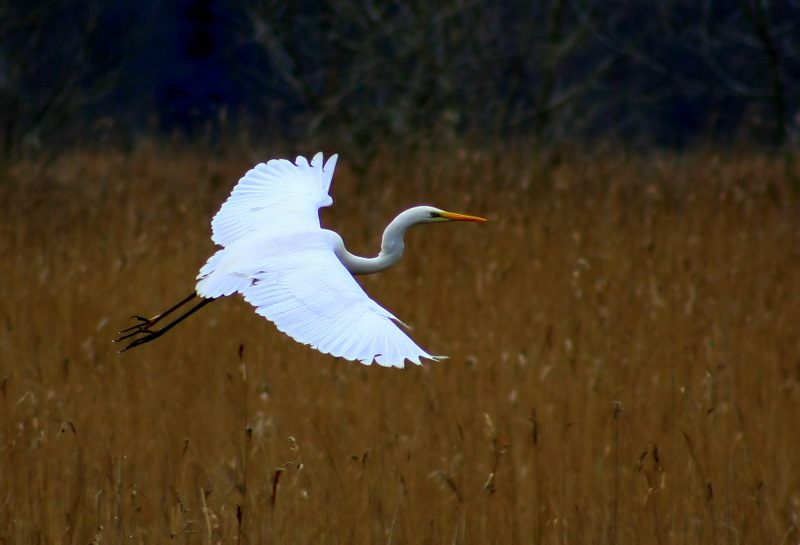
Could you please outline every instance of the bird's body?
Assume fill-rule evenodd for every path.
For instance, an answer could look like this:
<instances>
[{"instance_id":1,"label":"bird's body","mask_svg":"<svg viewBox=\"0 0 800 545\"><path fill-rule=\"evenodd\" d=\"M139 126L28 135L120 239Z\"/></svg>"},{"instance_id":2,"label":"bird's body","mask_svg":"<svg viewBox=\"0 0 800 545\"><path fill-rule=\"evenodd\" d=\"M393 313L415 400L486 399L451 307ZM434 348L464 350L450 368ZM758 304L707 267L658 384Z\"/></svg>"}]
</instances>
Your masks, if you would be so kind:
<instances>
[{"instance_id":1,"label":"bird's body","mask_svg":"<svg viewBox=\"0 0 800 545\"><path fill-rule=\"evenodd\" d=\"M238 292L256 308L256 312L272 321L279 329L298 341L326 353L352 360L389 366L404 366L405 359L420 364L420 358L437 359L418 346L396 325L399 319L367 296L352 274L368 274L386 269L398 261L404 252L404 233L411 225L443 221L486 221L481 218L450 213L428 206L414 207L399 214L385 229L379 255L373 258L356 256L347 251L340 235L320 227L318 209L333 203L328 193L337 157L333 155L325 164L320 152L309 162L300 156L295 163L281 159L257 165L242 178L212 221L212 239L221 247L199 271L195 295L205 298L197 306L161 330L151 329L157 321L194 298L194 294L168 311L151 319L139 318L141 323L124 332L133 331L117 340L143 334L123 350L152 340L209 301Z\"/></svg>"}]
</instances>

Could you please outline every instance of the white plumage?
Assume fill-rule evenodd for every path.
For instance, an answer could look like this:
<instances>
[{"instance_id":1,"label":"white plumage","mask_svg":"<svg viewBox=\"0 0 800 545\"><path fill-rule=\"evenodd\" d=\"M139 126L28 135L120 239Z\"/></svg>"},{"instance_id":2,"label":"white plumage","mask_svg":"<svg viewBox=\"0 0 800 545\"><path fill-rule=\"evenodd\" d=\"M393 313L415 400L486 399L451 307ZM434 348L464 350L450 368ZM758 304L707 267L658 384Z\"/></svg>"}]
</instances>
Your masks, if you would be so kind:
<instances>
[{"instance_id":1,"label":"white plumage","mask_svg":"<svg viewBox=\"0 0 800 545\"><path fill-rule=\"evenodd\" d=\"M245 174L234 188L232 193L212 220L212 239L217 245L226 246L249 235L259 234L269 239L283 234L320 228L318 209L332 205L333 201L328 194L338 156L334 155L323 165L323 153L317 153L309 164L305 157L297 157L296 164L286 159L274 159L256 166Z\"/></svg>"},{"instance_id":2,"label":"white plumage","mask_svg":"<svg viewBox=\"0 0 800 545\"><path fill-rule=\"evenodd\" d=\"M351 274L366 274L383 270L399 260L403 252L403 234L413 224L446 221L486 221L480 218L447 212L428 206L415 207L400 214L385 230L380 254L374 258L359 257L347 252L339 234L320 228L318 209L333 203L329 190L337 158L335 154L324 164L322 153L317 153L310 163L302 156L293 163L282 158L257 165L243 176L212 221L212 240L221 247L199 271L195 294L152 319L137 317L141 323L122 332L134 331L116 340L142 335L123 350L149 342L210 301L238 292L263 315L289 336L322 352L368 364L374 361L381 365L402 367L407 360L419 365L422 358L437 359L414 343L398 326L396 317L367 296ZM157 322L198 295L205 300L161 330L152 329Z\"/></svg>"},{"instance_id":3,"label":"white plumage","mask_svg":"<svg viewBox=\"0 0 800 545\"><path fill-rule=\"evenodd\" d=\"M334 203L328 192L338 156L333 156L323 165L323 154L318 152L309 164L305 157L298 157L295 165L284 159L271 160L252 169L241 179L212 221L213 241L224 247L211 257L198 275L197 294L212 299L238 292L263 315L289 336L322 352L352 360L389 366L402 366L405 359L420 365L420 357L436 359L419 347L393 322L396 318L388 311L371 300L335 255L335 238L320 228L318 209Z\"/></svg>"}]
</instances>

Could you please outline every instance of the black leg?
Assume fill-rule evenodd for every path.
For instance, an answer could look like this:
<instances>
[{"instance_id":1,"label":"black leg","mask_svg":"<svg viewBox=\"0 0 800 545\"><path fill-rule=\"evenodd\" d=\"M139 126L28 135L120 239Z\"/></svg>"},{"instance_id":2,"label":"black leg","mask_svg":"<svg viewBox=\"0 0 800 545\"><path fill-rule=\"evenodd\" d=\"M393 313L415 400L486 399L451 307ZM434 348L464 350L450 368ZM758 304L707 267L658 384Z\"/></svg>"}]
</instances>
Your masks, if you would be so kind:
<instances>
[{"instance_id":1,"label":"black leg","mask_svg":"<svg viewBox=\"0 0 800 545\"><path fill-rule=\"evenodd\" d=\"M121 353L129 349L149 342L159 337L171 329L176 325L215 299L203 299L195 306L165 326L160 329L153 329L153 327L164 318L190 302L198 296L195 292L183 300L169 309L149 319L139 316L131 317L141 322L119 332L121 336L112 342L120 342L135 336L141 335L118 352Z\"/></svg>"},{"instance_id":2,"label":"black leg","mask_svg":"<svg viewBox=\"0 0 800 545\"><path fill-rule=\"evenodd\" d=\"M170 308L155 316L149 319L141 316L135 315L130 318L138 320L141 322L140 323L125 329L118 333L121 334L131 331L132 333L119 338L114 342L118 342L138 333L147 331L158 322L167 316L188 303L199 295L195 292L194 292Z\"/></svg>"}]
</instances>

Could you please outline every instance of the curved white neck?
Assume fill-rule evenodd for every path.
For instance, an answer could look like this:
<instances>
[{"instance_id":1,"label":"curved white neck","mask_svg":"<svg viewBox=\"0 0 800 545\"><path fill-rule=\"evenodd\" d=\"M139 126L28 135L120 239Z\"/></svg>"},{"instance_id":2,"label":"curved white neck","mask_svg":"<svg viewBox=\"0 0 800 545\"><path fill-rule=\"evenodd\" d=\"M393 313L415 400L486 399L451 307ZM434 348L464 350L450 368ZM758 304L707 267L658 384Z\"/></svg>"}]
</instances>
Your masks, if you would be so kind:
<instances>
[{"instance_id":1,"label":"curved white neck","mask_svg":"<svg viewBox=\"0 0 800 545\"><path fill-rule=\"evenodd\" d=\"M346 249L340 236L336 235L338 242L335 247L335 253L344 266L354 275L377 273L390 267L401 259L404 249L404 234L409 227L420 222L405 211L398 216L385 228L382 239L381 250L378 256L371 258L354 255Z\"/></svg>"}]
</instances>

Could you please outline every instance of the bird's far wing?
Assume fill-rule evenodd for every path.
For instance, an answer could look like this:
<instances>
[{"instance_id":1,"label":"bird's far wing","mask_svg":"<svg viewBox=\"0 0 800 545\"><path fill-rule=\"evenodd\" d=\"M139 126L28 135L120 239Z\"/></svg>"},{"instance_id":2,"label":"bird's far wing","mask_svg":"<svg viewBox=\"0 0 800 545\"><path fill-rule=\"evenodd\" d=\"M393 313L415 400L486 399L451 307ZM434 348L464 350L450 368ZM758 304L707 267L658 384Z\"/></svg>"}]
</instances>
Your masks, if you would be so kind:
<instances>
[{"instance_id":1,"label":"bird's far wing","mask_svg":"<svg viewBox=\"0 0 800 545\"><path fill-rule=\"evenodd\" d=\"M320 227L318 209L332 204L332 200L328 193L338 156L333 154L324 165L322 153L317 153L310 163L303 157L297 157L295 163L285 159L274 159L257 165L241 178L224 204L212 220L212 238L215 243L226 246L244 237L263 234L268 237L288 232Z\"/></svg>"},{"instance_id":2,"label":"bird's far wing","mask_svg":"<svg viewBox=\"0 0 800 545\"><path fill-rule=\"evenodd\" d=\"M256 307L256 312L272 321L279 329L299 342L331 355L369 364L374 360L380 365L403 367L406 359L420 365L420 358L436 359L418 346L396 325L394 316L370 298L335 256L332 245L324 231L304 235L302 244L291 243L294 236L288 238L277 252L273 244L269 255L260 255L252 260L259 264L257 269L243 272L253 279L251 285L241 290L246 301Z\"/></svg>"}]
</instances>

